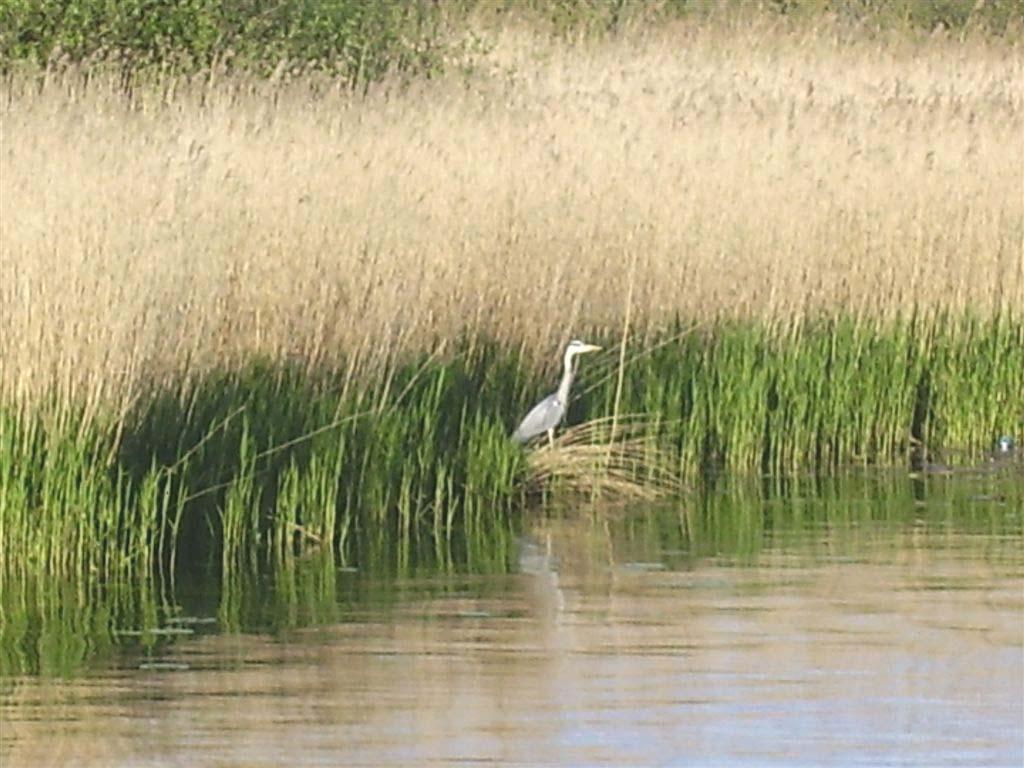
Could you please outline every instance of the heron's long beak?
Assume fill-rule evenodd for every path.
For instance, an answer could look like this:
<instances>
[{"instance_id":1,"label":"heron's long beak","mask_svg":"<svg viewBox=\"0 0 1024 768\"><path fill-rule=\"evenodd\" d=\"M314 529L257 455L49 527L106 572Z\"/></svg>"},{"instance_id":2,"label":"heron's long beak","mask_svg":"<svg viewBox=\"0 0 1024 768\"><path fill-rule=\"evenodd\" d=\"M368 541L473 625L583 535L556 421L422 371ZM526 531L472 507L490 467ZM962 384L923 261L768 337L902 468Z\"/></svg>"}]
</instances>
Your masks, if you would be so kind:
<instances>
[{"instance_id":1,"label":"heron's long beak","mask_svg":"<svg viewBox=\"0 0 1024 768\"><path fill-rule=\"evenodd\" d=\"M579 349L579 353L585 353L602 350L601 346L589 344L585 344L582 348Z\"/></svg>"}]
</instances>

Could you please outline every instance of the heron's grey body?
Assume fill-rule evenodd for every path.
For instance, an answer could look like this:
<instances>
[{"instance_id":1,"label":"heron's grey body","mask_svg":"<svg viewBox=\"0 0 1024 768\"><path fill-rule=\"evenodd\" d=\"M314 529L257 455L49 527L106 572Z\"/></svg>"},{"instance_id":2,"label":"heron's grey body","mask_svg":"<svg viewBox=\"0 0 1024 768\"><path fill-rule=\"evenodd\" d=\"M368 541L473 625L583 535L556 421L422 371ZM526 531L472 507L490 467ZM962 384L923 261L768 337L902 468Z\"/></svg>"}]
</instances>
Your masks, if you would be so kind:
<instances>
[{"instance_id":1,"label":"heron's grey body","mask_svg":"<svg viewBox=\"0 0 1024 768\"><path fill-rule=\"evenodd\" d=\"M564 372L557 391L546 397L531 409L513 433L512 440L519 443L524 443L539 435L547 433L549 441L553 442L554 431L564 418L566 413L570 389L574 375L573 359L576 355L601 349L600 347L577 340L572 340L567 347L564 356Z\"/></svg>"}]
</instances>

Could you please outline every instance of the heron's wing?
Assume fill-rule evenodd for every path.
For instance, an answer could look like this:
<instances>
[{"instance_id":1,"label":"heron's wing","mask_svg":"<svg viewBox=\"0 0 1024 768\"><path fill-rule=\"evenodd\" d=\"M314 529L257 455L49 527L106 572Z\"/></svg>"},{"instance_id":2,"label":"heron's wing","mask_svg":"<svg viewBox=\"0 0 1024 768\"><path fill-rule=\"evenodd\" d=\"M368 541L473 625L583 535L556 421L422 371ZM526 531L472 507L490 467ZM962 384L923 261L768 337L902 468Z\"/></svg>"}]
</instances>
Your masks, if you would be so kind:
<instances>
[{"instance_id":1,"label":"heron's wing","mask_svg":"<svg viewBox=\"0 0 1024 768\"><path fill-rule=\"evenodd\" d=\"M535 436L539 435L556 426L560 421L564 412L564 407L558 400L555 393L546 397L530 410L512 435L512 439L517 442L525 442Z\"/></svg>"}]
</instances>

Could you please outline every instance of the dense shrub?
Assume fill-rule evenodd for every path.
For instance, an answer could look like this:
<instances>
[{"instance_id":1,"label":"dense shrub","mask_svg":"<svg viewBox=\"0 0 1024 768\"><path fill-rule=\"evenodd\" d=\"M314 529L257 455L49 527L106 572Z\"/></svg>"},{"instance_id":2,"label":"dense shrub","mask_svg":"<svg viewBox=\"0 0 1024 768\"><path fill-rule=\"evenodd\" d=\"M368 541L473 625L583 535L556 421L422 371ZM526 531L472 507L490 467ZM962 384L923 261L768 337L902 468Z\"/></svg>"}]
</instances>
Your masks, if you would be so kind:
<instances>
[{"instance_id":1,"label":"dense shrub","mask_svg":"<svg viewBox=\"0 0 1024 768\"><path fill-rule=\"evenodd\" d=\"M283 61L340 73L354 83L375 79L388 70L424 72L438 65L441 44L438 26L441 16L438 4L419 0L406 2L351 0L299 0L281 3L239 0L6 0L0 13L0 58L6 68L16 61L72 61L117 59L130 69L159 63L183 70L201 69L217 64L269 73Z\"/></svg>"}]
</instances>

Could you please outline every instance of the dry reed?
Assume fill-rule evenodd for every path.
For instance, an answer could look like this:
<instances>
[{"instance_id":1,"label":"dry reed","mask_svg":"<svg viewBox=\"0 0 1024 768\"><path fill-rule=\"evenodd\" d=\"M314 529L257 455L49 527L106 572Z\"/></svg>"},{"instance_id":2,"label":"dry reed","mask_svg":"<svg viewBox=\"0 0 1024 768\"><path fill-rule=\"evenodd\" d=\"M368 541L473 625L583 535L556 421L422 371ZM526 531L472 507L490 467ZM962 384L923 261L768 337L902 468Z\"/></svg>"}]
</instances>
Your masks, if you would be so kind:
<instances>
[{"instance_id":1,"label":"dry reed","mask_svg":"<svg viewBox=\"0 0 1024 768\"><path fill-rule=\"evenodd\" d=\"M745 317L786 324L826 310L889 316L915 308L981 311L1024 306L1024 80L1019 52L999 42L843 40L822 26L816 32L682 27L600 43L553 44L510 29L495 33L473 69L399 91L385 84L360 97L314 75L277 81L208 78L157 82L125 99L115 77L94 72L12 76L3 84L0 192L0 396L24 402L52 389L76 402L128 404L156 380L191 375L258 354L322 364L374 365L462 334L492 337L540 360L576 330L620 327L626 272L636 262L633 327L643 333L676 316L698 320Z\"/></svg>"}]
</instances>

